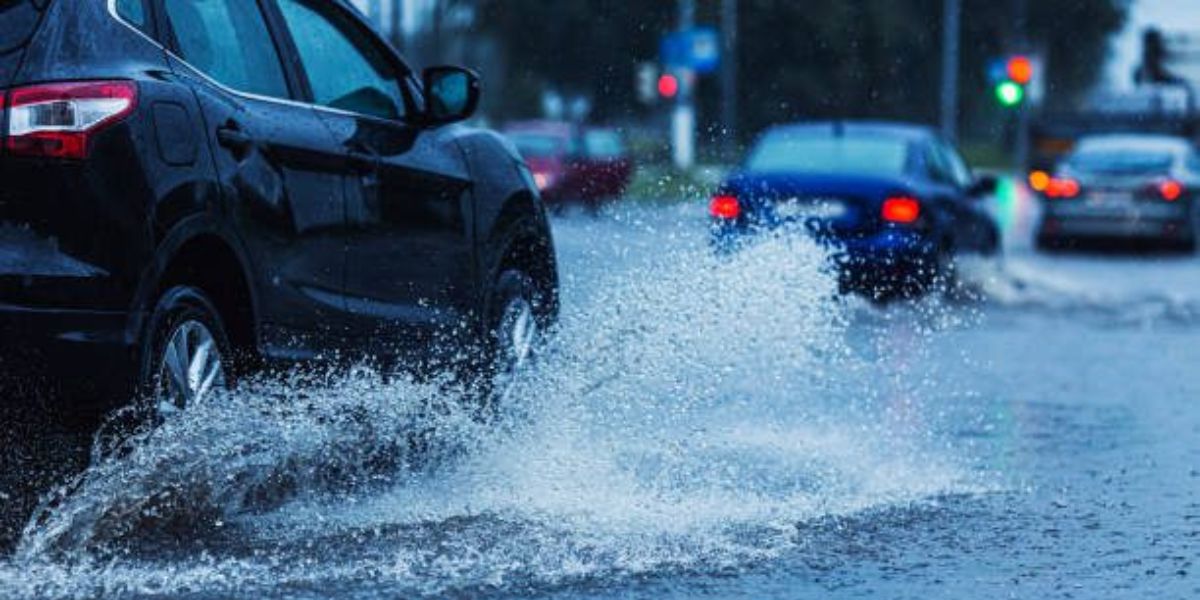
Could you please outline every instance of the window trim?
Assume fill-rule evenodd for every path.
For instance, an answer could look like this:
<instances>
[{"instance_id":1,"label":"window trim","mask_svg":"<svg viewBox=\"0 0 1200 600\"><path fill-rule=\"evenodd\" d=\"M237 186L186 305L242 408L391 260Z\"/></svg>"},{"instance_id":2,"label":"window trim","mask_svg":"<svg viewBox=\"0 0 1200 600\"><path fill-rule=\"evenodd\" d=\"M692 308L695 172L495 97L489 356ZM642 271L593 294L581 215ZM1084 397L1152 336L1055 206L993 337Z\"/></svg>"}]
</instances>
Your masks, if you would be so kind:
<instances>
[{"instance_id":1,"label":"window trim","mask_svg":"<svg viewBox=\"0 0 1200 600\"><path fill-rule=\"evenodd\" d=\"M186 67L196 74L202 80L225 93L246 99L300 108L304 108L326 112L339 115L368 118L372 117L296 99L286 99L261 95L232 88L214 79L179 55L161 41L149 35L132 24L124 20L116 11L115 6L116 0L107 0L106 6L110 17L161 50L168 56ZM154 11L156 22L159 22L159 0L151 0L151 5ZM409 92L418 94L422 91L418 89ZM395 52L389 52L390 55L395 56ZM161 27L155 27L161 31ZM287 64L283 66L287 70ZM395 121L384 121L390 123Z\"/></svg>"},{"instance_id":2,"label":"window trim","mask_svg":"<svg viewBox=\"0 0 1200 600\"><path fill-rule=\"evenodd\" d=\"M971 187L974 176L970 165L955 145L945 138L939 135L934 137L934 146L946 162L950 177L955 180L950 183L953 187L966 191Z\"/></svg>"},{"instance_id":3,"label":"window trim","mask_svg":"<svg viewBox=\"0 0 1200 600\"><path fill-rule=\"evenodd\" d=\"M949 173L941 169L946 165L940 165L940 160L937 154L937 148L935 144L932 140L926 140L920 147L919 153L921 158L924 176L930 181L940 185L948 186L952 186L953 182L949 178Z\"/></svg>"},{"instance_id":4,"label":"window trim","mask_svg":"<svg viewBox=\"0 0 1200 600\"><path fill-rule=\"evenodd\" d=\"M298 85L294 75L284 57L283 48L277 35L273 30L262 0L247 0L256 6L262 18L281 70L287 90L288 97L279 99L286 100L296 100L300 98ZM167 41L165 47L176 57L182 56L174 25L166 15L166 11L162 10L162 24L160 37ZM206 80L215 81L213 77L189 62L183 60L191 69L199 73L204 73ZM250 96L257 97L276 98L275 96L246 92ZM156 6L161 7L163 0L153 0ZM221 86L227 89L233 89L228 86Z\"/></svg>"},{"instance_id":5,"label":"window trim","mask_svg":"<svg viewBox=\"0 0 1200 600\"><path fill-rule=\"evenodd\" d=\"M954 158L953 153L957 152L954 146L937 136L931 136L922 143L920 154L925 178L934 183L963 191L970 187L970 183L966 181L957 181L954 165L950 163ZM969 178L971 174L968 166L960 155L958 159L966 169L964 174ZM944 177L939 177L936 171L942 162L940 167L944 167Z\"/></svg>"},{"instance_id":6,"label":"window trim","mask_svg":"<svg viewBox=\"0 0 1200 600\"><path fill-rule=\"evenodd\" d=\"M338 12L340 16L378 51L381 56L395 72L397 77L396 81L405 104L403 116L399 119L391 119L363 113L336 108L316 103L310 80L290 28L287 24L277 0L261 0L268 8L272 26L278 28L281 42L287 49L292 60L303 95L303 101L308 104L337 113L349 115L384 123L417 124L420 110L416 103L414 90L411 88L414 75L412 68L398 55L391 45L385 41L360 17L340 2L335 1L322 4Z\"/></svg>"},{"instance_id":7,"label":"window trim","mask_svg":"<svg viewBox=\"0 0 1200 600\"><path fill-rule=\"evenodd\" d=\"M151 0L137 0L142 6L147 20L147 24L144 28L130 22L119 16L117 4L120 0L110 0L110 7L113 14L118 16L118 19L125 25L133 29L144 36L157 38L159 35L158 16L156 10L156 3Z\"/></svg>"}]
</instances>

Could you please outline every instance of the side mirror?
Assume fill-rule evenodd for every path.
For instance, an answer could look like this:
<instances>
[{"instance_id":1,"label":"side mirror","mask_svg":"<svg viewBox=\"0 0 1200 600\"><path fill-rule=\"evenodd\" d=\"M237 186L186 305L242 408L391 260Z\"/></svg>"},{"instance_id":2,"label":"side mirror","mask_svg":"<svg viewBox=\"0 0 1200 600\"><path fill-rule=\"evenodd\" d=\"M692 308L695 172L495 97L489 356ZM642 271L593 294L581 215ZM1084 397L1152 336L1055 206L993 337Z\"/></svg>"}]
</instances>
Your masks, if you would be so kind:
<instances>
[{"instance_id":1,"label":"side mirror","mask_svg":"<svg viewBox=\"0 0 1200 600\"><path fill-rule=\"evenodd\" d=\"M440 66L428 68L423 73L423 80L425 91L425 105L424 118L427 123L436 125L454 123L468 119L474 115L479 103L481 92L480 78L472 71L459 67Z\"/></svg>"},{"instance_id":2,"label":"side mirror","mask_svg":"<svg viewBox=\"0 0 1200 600\"><path fill-rule=\"evenodd\" d=\"M998 179L994 176L988 175L978 177L968 190L968 194L974 198L978 198L995 194L998 188Z\"/></svg>"}]
</instances>

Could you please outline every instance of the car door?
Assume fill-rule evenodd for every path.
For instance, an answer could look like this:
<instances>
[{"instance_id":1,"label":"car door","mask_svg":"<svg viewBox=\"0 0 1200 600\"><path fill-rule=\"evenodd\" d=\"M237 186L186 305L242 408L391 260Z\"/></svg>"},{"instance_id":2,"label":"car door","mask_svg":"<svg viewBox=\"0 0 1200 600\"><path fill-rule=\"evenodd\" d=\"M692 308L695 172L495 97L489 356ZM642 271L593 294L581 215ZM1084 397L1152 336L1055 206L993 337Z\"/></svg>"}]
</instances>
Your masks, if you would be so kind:
<instances>
[{"instance_id":1,"label":"car door","mask_svg":"<svg viewBox=\"0 0 1200 600\"><path fill-rule=\"evenodd\" d=\"M418 122L409 71L389 49L351 13L336 3L308 0L275 0L279 19L286 24L314 104L328 108L318 112L351 164L360 170L346 180L348 231L346 284L348 306L366 340L384 345L396 342L423 342L436 333L456 331L475 305L475 265L470 186L465 157L455 141L453 128L424 128Z\"/></svg>"},{"instance_id":2,"label":"car door","mask_svg":"<svg viewBox=\"0 0 1200 600\"><path fill-rule=\"evenodd\" d=\"M227 217L250 254L261 322L260 341L269 355L305 358L323 350L344 333L346 326L344 292L345 260L345 200L341 173L344 156L312 108L295 101L297 86L294 74L288 71L258 0L167 0L160 5L172 50L183 62L173 59L175 69L190 83L200 106L227 205Z\"/></svg>"}]
</instances>

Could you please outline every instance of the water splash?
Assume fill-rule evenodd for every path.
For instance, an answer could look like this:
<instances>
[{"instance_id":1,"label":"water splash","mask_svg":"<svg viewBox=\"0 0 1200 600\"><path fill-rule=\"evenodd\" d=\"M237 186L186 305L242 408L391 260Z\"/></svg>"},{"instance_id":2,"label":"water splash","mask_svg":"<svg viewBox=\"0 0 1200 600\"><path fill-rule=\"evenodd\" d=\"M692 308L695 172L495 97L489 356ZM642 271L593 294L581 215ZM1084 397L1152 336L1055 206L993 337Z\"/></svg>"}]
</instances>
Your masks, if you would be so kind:
<instances>
[{"instance_id":1,"label":"water splash","mask_svg":"<svg viewBox=\"0 0 1200 600\"><path fill-rule=\"evenodd\" d=\"M779 239L749 249L731 261L718 261L698 246L656 255L631 268L601 268L604 259L571 238L586 226L569 223L558 231L569 259L589 266L570 285L564 320L533 371L520 381L502 428L482 426L447 382L386 381L368 373L328 382L259 383L185 415L148 438L129 456L95 466L29 525L15 560L0 564L0 585L17 597L127 595L166 593L252 594L252 590L306 589L377 590L383 595L538 589L575 581L677 571L708 572L736 569L801 548L798 522L975 489L923 423L918 391L880 377L880 369L848 338L848 307L839 300L822 251L806 241ZM675 234L656 230L633 241L649 245Z\"/></svg>"}]
</instances>

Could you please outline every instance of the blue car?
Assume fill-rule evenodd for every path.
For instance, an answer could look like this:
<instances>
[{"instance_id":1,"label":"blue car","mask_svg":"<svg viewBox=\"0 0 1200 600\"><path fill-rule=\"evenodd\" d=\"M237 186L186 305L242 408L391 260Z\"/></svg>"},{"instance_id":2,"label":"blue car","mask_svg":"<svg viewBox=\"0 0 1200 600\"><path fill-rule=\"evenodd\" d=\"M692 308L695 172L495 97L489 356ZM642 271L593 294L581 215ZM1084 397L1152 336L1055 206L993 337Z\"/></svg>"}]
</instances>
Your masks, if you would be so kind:
<instances>
[{"instance_id":1,"label":"blue car","mask_svg":"<svg viewBox=\"0 0 1200 600\"><path fill-rule=\"evenodd\" d=\"M1001 246L999 229L980 201L996 191L996 179L989 177L976 178L955 148L930 129L914 125L860 122L832 122L777 126L764 134L742 167L725 179L710 203L712 243L719 253L732 253L759 234L792 230L804 231L833 249L844 292L859 292L877 298L920 293L951 276L955 256L964 253L995 255Z\"/></svg>"}]
</instances>

